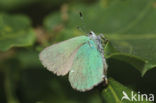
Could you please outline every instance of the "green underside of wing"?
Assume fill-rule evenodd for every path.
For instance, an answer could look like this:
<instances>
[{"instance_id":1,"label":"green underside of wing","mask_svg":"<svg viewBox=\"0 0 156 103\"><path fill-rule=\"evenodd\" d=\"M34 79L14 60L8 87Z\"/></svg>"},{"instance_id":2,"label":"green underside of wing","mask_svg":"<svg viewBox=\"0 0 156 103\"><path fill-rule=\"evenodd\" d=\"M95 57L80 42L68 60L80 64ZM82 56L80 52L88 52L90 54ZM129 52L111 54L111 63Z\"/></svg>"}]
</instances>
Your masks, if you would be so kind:
<instances>
[{"instance_id":1,"label":"green underside of wing","mask_svg":"<svg viewBox=\"0 0 156 103\"><path fill-rule=\"evenodd\" d=\"M96 47L95 43L91 40L90 41L86 43L82 46L79 49L74 59L73 66L72 64L72 69L69 74L69 80L73 88L77 89L78 90L83 91L91 89L91 88L99 83L104 79L102 79L103 73L103 64L102 57L100 53L96 48Z\"/></svg>"}]
</instances>

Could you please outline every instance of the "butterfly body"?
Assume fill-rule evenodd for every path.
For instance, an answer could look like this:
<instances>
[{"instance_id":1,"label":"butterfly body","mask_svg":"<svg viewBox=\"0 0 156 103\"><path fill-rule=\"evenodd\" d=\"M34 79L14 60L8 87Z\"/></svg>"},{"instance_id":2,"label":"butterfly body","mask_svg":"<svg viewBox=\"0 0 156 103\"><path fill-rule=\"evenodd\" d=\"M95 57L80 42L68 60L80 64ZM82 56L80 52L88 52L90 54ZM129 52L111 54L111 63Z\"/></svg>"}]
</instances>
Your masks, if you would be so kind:
<instances>
[{"instance_id":1,"label":"butterfly body","mask_svg":"<svg viewBox=\"0 0 156 103\"><path fill-rule=\"evenodd\" d=\"M86 91L91 89L103 81L107 82L106 72L107 70L107 66L106 61L104 57L102 42L100 35L96 36L94 32L90 32L88 36L82 36L76 37L66 41L56 44L53 45L43 50L40 54L40 59L43 65L50 71L58 75L67 75L65 74L69 73L69 79L71 86L77 90L82 91Z\"/></svg>"},{"instance_id":2,"label":"butterfly body","mask_svg":"<svg viewBox=\"0 0 156 103\"><path fill-rule=\"evenodd\" d=\"M102 44L104 44L106 43L104 42L108 40L101 40L104 39L105 39L103 34L101 34L97 36L96 35L95 33L91 31L88 36L95 42L97 50L99 51L101 55L103 60L104 70L104 74L106 77L107 73L107 67L108 69L105 58L104 57L104 49ZM109 82L107 80L104 81ZM108 77L104 78L107 79L107 78ZM106 82L106 84L107 84L107 83Z\"/></svg>"}]
</instances>

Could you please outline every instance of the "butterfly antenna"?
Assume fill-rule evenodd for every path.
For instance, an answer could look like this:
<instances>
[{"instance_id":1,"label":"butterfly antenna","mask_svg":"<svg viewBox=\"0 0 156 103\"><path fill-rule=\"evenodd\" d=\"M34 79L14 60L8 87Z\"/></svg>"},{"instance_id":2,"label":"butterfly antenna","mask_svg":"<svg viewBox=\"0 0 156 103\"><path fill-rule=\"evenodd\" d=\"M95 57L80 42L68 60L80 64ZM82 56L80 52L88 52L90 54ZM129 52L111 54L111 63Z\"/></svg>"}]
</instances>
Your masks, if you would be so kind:
<instances>
[{"instance_id":1,"label":"butterfly antenna","mask_svg":"<svg viewBox=\"0 0 156 103\"><path fill-rule=\"evenodd\" d=\"M83 19L83 17L82 12L78 13L80 14L80 18Z\"/></svg>"},{"instance_id":2,"label":"butterfly antenna","mask_svg":"<svg viewBox=\"0 0 156 103\"><path fill-rule=\"evenodd\" d=\"M82 12L79 12L80 17L81 21L80 26L77 27L79 30L85 33L86 33L86 36L89 32L89 29L87 28L86 23L84 20L84 16L83 16Z\"/></svg>"}]
</instances>

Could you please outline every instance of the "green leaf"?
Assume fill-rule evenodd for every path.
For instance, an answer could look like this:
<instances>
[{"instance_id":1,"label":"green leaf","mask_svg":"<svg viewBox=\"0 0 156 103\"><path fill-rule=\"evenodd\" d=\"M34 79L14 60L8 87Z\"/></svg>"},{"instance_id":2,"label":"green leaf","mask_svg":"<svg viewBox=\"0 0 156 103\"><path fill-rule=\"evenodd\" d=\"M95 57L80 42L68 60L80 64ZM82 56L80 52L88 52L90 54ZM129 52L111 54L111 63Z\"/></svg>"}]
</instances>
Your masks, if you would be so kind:
<instances>
[{"instance_id":1,"label":"green leaf","mask_svg":"<svg viewBox=\"0 0 156 103\"><path fill-rule=\"evenodd\" d=\"M126 87L118 82L111 78L109 80L109 84L107 88L102 91L102 94L104 99L106 103L133 103L131 102L136 103L152 103L145 100L147 99L143 98L143 101L138 102L140 101L134 101L134 100L133 98L133 102L131 97L132 95L132 91L135 96L136 93L136 99L138 100L138 95L140 95L142 94L138 92L138 93L133 90L130 89ZM123 95L123 91L126 93L131 101L124 99L122 100Z\"/></svg>"},{"instance_id":2,"label":"green leaf","mask_svg":"<svg viewBox=\"0 0 156 103\"><path fill-rule=\"evenodd\" d=\"M137 69L142 75L142 76L149 70L155 67L156 65L156 54L154 52L156 51L156 47L154 46L156 43L155 38L156 40L156 35L154 34L135 35L135 36L128 34L115 34L110 37L111 38L109 39L114 41L114 47L115 45L120 52L121 53L113 53L109 56L111 57L128 62L133 65L133 66L137 68Z\"/></svg>"},{"instance_id":3,"label":"green leaf","mask_svg":"<svg viewBox=\"0 0 156 103\"><path fill-rule=\"evenodd\" d=\"M46 29L46 30L50 32L51 31L55 28L56 28L56 26L60 25L62 22L61 14L57 12L55 13L53 13L49 15L45 18L44 25Z\"/></svg>"},{"instance_id":4,"label":"green leaf","mask_svg":"<svg viewBox=\"0 0 156 103\"><path fill-rule=\"evenodd\" d=\"M11 48L14 47L21 47L30 46L34 43L35 39L35 33L31 26L30 20L25 16L19 15L10 15L1 13L0 16L0 51L6 51Z\"/></svg>"}]
</instances>

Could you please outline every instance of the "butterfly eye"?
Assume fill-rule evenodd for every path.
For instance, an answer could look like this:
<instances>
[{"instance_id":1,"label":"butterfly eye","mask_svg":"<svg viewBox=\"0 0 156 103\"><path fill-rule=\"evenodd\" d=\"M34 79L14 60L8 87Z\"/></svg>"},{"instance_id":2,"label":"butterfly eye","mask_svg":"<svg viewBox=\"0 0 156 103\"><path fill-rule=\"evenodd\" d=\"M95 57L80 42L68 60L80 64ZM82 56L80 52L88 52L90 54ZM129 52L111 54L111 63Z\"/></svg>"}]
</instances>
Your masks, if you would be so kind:
<instances>
[{"instance_id":1,"label":"butterfly eye","mask_svg":"<svg viewBox=\"0 0 156 103\"><path fill-rule=\"evenodd\" d=\"M96 34L92 31L90 31L88 35L91 36L97 37L96 36Z\"/></svg>"},{"instance_id":2,"label":"butterfly eye","mask_svg":"<svg viewBox=\"0 0 156 103\"><path fill-rule=\"evenodd\" d=\"M92 34L92 32L90 32L89 35L90 37Z\"/></svg>"}]
</instances>

